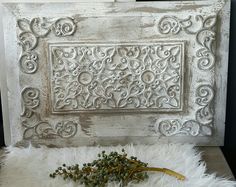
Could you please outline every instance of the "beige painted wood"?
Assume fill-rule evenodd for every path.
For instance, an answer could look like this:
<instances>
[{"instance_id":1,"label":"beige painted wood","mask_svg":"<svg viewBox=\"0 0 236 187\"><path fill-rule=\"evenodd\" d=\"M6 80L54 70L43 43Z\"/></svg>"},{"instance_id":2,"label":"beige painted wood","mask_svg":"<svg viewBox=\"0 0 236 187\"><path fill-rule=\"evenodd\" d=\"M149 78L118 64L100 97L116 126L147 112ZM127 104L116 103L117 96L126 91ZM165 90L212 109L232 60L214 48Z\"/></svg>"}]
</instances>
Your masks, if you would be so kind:
<instances>
[{"instance_id":1,"label":"beige painted wood","mask_svg":"<svg viewBox=\"0 0 236 187\"><path fill-rule=\"evenodd\" d=\"M205 163L206 161L207 171L209 173L216 173L218 177L219 176L229 178L233 180L235 180L235 178L220 148L218 147L198 147L198 150L202 152L202 159Z\"/></svg>"}]
</instances>

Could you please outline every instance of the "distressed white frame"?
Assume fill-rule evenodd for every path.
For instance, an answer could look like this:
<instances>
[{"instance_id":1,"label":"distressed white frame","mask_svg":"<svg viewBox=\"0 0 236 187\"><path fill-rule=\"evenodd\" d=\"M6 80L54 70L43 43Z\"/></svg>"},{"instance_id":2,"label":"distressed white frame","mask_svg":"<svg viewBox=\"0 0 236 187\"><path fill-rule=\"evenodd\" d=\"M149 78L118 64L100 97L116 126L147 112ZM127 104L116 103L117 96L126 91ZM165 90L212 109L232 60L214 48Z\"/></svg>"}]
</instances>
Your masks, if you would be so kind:
<instances>
[{"instance_id":1,"label":"distressed white frame","mask_svg":"<svg viewBox=\"0 0 236 187\"><path fill-rule=\"evenodd\" d=\"M91 137L93 138L82 137L69 143L63 142L62 146L69 145L80 145L84 144L89 145L95 142L104 144L117 143L137 142L146 143L152 143L156 141L170 142L183 142L196 143L200 145L223 145L224 133L225 111L226 99L227 77L228 47L229 33L229 19L230 1L211 1L213 2L205 1L193 2L200 6L207 6L208 3L215 7L215 12L219 11L218 16L221 22L216 24L220 26L220 30L216 30L218 35L220 32L220 39L217 39L216 59L220 59L215 66L215 88L217 91L214 97L214 128L215 128L213 136L203 136L195 137L175 136L165 137L151 137L147 136L133 137L126 137L122 138L116 137ZM18 126L19 130L11 129L16 127L10 124L17 124L19 119L14 119L10 117L9 113L19 113L21 104L19 99L19 92L16 90L20 90L18 83L18 76L12 77L12 70L14 70L13 74L18 75L18 71L14 69L14 59L18 58L14 51L17 51L16 46L11 45L17 40L16 35L6 36L5 39L6 58L5 63L1 63L4 70L4 66L8 66L8 74L6 77L2 72L1 82L2 98L14 98L14 103L9 100L9 110L8 108L8 104L5 99L3 99L3 110L5 138L6 144L8 145L17 143L22 137L20 126ZM153 5L159 7L172 8L177 5L181 5L185 4L187 6L190 2L185 2L181 3L177 2L151 2L151 6ZM14 17L11 12L5 11L5 19L11 23L15 22ZM141 9L141 11L133 14L138 16L143 15L154 16L155 12L145 12L145 8L143 13ZM49 143L44 140L40 140L35 143L52 144L52 142ZM138 3L133 6L142 7L142 5L147 6L147 3ZM5 29L14 30L10 25L5 25ZM54 145L61 146L61 141L57 141ZM156 120L151 113L149 117L156 121ZM110 16L102 12L100 16ZM43 11L36 14L38 15L44 15ZM155 122L150 125L155 126L156 122ZM108 139L111 143L106 143ZM9 52L9 48L13 49ZM4 59L4 55L0 56ZM16 133L11 133L12 130ZM9 91L7 94L7 88ZM52 11L51 15L53 15Z\"/></svg>"}]
</instances>

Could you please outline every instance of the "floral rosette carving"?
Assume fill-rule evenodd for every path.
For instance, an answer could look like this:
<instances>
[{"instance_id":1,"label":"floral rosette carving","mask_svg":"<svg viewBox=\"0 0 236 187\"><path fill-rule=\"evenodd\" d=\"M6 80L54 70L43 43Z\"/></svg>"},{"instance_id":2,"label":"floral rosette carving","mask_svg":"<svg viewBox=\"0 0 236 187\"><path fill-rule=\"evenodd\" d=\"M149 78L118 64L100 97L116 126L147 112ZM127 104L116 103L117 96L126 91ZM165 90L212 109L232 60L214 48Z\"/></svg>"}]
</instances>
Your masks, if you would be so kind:
<instances>
[{"instance_id":1,"label":"floral rosette carving","mask_svg":"<svg viewBox=\"0 0 236 187\"><path fill-rule=\"evenodd\" d=\"M198 60L197 64L199 69L202 70L209 70L213 68L215 63L215 56L214 51L213 42L215 39L215 35L214 27L216 23L217 18L215 15L211 16L204 17L200 15L196 15L194 18L195 18L195 22L193 22L193 17L194 16L190 16L185 19L181 19L175 16L165 16L160 19L158 23L158 28L160 33L163 34L173 34L175 35L182 31L186 32L188 34L194 34L196 37L196 42L200 45L200 49L197 50L196 55L196 56ZM197 29L191 29L196 27L196 25L193 26L194 23L197 23L198 26Z\"/></svg>"},{"instance_id":2,"label":"floral rosette carving","mask_svg":"<svg viewBox=\"0 0 236 187\"><path fill-rule=\"evenodd\" d=\"M197 88L196 93L196 102L201 108L197 110L194 120L188 120L184 122L180 120L176 119L172 119L164 120L157 122L156 127L157 127L156 131L161 133L162 135L167 136L172 136L180 134L189 135L194 136L205 135L209 136L212 135L213 121L213 112L214 112L211 105L214 97L214 91L211 85L202 85Z\"/></svg>"},{"instance_id":3,"label":"floral rosette carving","mask_svg":"<svg viewBox=\"0 0 236 187\"><path fill-rule=\"evenodd\" d=\"M71 121L65 121L59 122L53 127L49 122L41 120L41 115L36 111L40 104L40 92L37 88L27 87L22 90L21 95L22 106L23 110L21 116L23 117L22 124L22 125L25 129L23 134L23 138L25 139L29 139L38 138L36 139L54 138L58 137L63 138L70 138L75 136L77 132L78 124L77 122Z\"/></svg>"},{"instance_id":4,"label":"floral rosette carving","mask_svg":"<svg viewBox=\"0 0 236 187\"><path fill-rule=\"evenodd\" d=\"M17 20L17 25L20 31L18 37L19 43L22 47L22 51L20 56L19 61L20 70L24 73L28 74L32 74L36 72L38 68L38 63L39 57L38 53L34 51L38 44L40 38L46 37L52 30L57 37L63 37L71 35L73 35L76 29L76 23L75 23L73 18L68 17L66 18L60 18L55 21L48 21L48 19L44 18L34 18L31 20L25 19L25 18Z\"/></svg>"}]
</instances>

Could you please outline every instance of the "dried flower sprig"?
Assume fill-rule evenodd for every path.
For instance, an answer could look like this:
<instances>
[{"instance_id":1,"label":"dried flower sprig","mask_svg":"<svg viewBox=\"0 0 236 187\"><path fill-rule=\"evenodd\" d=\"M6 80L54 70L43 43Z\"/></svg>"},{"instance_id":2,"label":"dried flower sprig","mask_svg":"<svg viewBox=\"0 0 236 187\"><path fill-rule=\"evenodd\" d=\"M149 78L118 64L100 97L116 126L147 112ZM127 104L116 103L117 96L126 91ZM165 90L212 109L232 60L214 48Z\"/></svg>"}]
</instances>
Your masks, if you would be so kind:
<instances>
[{"instance_id":1,"label":"dried flower sprig","mask_svg":"<svg viewBox=\"0 0 236 187\"><path fill-rule=\"evenodd\" d=\"M127 185L130 182L138 182L143 181L148 178L147 171L153 171L162 172L169 175L173 176L180 180L185 180L185 176L182 175L174 171L164 168L148 167L148 164L140 161L136 157L132 156L129 158L127 158L127 155L124 149L122 149L122 154L115 152L111 152L108 154L104 151L98 154L98 159L90 163L85 163L81 169L78 164L72 166L68 166L64 163L60 168L56 169L54 173L50 174L50 177L54 178L58 175L62 176L65 180L70 179L76 182L83 184L88 187L95 186L101 187L106 186L107 183L113 181L117 182L121 182L123 186Z\"/></svg>"}]
</instances>

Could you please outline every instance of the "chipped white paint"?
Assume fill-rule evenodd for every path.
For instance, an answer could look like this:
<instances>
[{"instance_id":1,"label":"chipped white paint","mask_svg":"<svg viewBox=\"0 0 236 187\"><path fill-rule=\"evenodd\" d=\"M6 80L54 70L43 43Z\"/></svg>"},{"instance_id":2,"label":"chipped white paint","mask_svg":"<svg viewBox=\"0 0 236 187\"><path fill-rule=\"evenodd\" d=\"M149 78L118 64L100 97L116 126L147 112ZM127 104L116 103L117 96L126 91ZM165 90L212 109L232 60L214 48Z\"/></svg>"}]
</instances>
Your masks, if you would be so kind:
<instances>
[{"instance_id":1,"label":"chipped white paint","mask_svg":"<svg viewBox=\"0 0 236 187\"><path fill-rule=\"evenodd\" d=\"M224 134L225 106L226 91L229 20L229 1L215 1L122 3L101 3L91 4L87 3L55 4L5 4L4 24L5 38L5 50L6 82L3 96L8 94L8 107L4 102L5 118L5 130L10 129L11 144L20 143L24 144L29 141L38 144L65 146L90 145L95 143L108 144L134 142L151 143L156 141L167 142L183 142L196 143L200 145L222 145Z\"/></svg>"}]
</instances>

